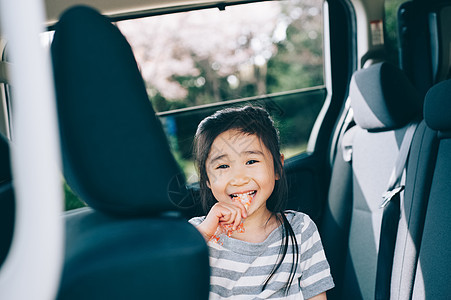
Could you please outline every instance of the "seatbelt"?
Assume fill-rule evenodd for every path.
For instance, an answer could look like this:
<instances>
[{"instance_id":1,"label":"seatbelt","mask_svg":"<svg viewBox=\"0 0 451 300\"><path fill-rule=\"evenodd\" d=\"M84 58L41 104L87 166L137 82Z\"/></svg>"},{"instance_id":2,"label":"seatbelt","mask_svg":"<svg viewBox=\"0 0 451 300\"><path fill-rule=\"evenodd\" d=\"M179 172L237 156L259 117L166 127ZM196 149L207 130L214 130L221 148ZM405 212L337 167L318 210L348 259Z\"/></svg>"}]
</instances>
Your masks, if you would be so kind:
<instances>
[{"instance_id":1,"label":"seatbelt","mask_svg":"<svg viewBox=\"0 0 451 300\"><path fill-rule=\"evenodd\" d=\"M341 143L343 159L346 162L351 163L352 161L354 137L358 127L357 126L353 126L346 131L343 136Z\"/></svg>"},{"instance_id":2,"label":"seatbelt","mask_svg":"<svg viewBox=\"0 0 451 300\"><path fill-rule=\"evenodd\" d=\"M403 139L395 166L389 180L387 191L383 195L383 201L380 208L384 209L383 213L380 236L378 257L377 264L375 298L377 300L385 300L390 299L390 289L394 252L400 214L400 194L404 189L404 185L401 185L402 174L405 169L412 139L418 124L419 123L415 122L410 124L405 133Z\"/></svg>"}]
</instances>

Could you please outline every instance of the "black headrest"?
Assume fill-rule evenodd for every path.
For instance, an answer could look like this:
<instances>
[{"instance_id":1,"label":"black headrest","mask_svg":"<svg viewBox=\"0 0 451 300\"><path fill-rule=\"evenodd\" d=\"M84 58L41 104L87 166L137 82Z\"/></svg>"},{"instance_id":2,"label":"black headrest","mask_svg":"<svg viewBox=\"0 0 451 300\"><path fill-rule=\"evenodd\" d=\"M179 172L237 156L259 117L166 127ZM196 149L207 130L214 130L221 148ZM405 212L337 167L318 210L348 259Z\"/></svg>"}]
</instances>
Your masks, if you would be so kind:
<instances>
[{"instance_id":1,"label":"black headrest","mask_svg":"<svg viewBox=\"0 0 451 300\"><path fill-rule=\"evenodd\" d=\"M10 181L12 177L11 176L10 158L9 149L9 144L6 138L4 137L0 134L0 184L3 182Z\"/></svg>"},{"instance_id":2,"label":"black headrest","mask_svg":"<svg viewBox=\"0 0 451 300\"><path fill-rule=\"evenodd\" d=\"M451 132L451 79L443 81L433 86L427 93L425 98L424 109L424 116L426 124L432 129L443 132Z\"/></svg>"},{"instance_id":3,"label":"black headrest","mask_svg":"<svg viewBox=\"0 0 451 300\"><path fill-rule=\"evenodd\" d=\"M422 102L419 94L403 72L399 69L391 64L386 62L382 62L373 65L367 68L355 72L351 80L350 90L351 104L354 114L355 121L360 127L369 131L378 131L395 129L403 126L416 119L421 118L422 108Z\"/></svg>"},{"instance_id":4,"label":"black headrest","mask_svg":"<svg viewBox=\"0 0 451 300\"><path fill-rule=\"evenodd\" d=\"M180 183L180 171L171 153L159 119L155 115L147 95L145 86L130 46L119 30L105 17L93 9L83 6L77 6L66 11L56 25L52 51L65 178L75 193L95 209L118 214L139 215L152 214L175 208L169 199L168 186L172 179ZM184 185L180 184L181 192L185 192Z\"/></svg>"}]
</instances>

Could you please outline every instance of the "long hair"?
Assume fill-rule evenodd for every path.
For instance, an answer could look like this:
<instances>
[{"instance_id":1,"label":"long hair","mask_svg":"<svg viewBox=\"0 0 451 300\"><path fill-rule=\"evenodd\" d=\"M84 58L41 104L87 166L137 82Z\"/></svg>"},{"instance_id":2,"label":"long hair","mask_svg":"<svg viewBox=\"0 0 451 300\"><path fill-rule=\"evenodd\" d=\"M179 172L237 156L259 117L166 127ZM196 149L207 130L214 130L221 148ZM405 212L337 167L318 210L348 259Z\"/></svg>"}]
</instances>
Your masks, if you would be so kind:
<instances>
[{"instance_id":1,"label":"long hair","mask_svg":"<svg viewBox=\"0 0 451 300\"><path fill-rule=\"evenodd\" d=\"M294 231L285 216L284 212L286 208L287 194L288 187L281 160L279 132L274 125L274 123L267 111L260 107L246 106L239 108L228 108L219 111L201 121L197 129L194 141L194 154L196 165L199 175L199 179L200 193L202 205L206 214L216 202L211 190L207 184L209 180L206 169L206 162L213 143L217 136L224 132L232 129L244 134L251 135L256 135L270 152L272 156L274 165L274 170L278 177L275 183L274 189L266 204L269 211L275 216L278 223L282 225L282 242L277 263L264 283L262 289L264 289L281 265L288 251L290 239L292 244L293 262L289 278L285 286L285 292L287 292L294 279L298 263L299 251Z\"/></svg>"}]
</instances>

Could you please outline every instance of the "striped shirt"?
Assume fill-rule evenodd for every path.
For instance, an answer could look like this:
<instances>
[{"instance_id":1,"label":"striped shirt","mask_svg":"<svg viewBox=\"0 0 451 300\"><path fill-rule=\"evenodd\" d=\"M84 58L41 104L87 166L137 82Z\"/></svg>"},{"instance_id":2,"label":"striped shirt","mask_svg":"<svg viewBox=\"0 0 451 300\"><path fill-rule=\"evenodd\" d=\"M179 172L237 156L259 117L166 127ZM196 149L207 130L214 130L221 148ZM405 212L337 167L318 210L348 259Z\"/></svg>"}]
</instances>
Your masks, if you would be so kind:
<instances>
[{"instance_id":1,"label":"striped shirt","mask_svg":"<svg viewBox=\"0 0 451 300\"><path fill-rule=\"evenodd\" d=\"M280 248L282 241L282 227L280 226L276 229L261 243L251 243L227 237L222 237L222 244L208 242L210 258L211 275L210 282L210 300L217 299L294 299L307 299L330 289L334 286L329 267L316 226L308 215L293 211L286 211L286 216L296 236L300 256L294 279L286 295L284 287L288 280L293 262L293 253L290 241L287 253L282 263L263 291L262 287L278 260ZM197 217L190 220L191 224L198 226L206 217Z\"/></svg>"}]
</instances>

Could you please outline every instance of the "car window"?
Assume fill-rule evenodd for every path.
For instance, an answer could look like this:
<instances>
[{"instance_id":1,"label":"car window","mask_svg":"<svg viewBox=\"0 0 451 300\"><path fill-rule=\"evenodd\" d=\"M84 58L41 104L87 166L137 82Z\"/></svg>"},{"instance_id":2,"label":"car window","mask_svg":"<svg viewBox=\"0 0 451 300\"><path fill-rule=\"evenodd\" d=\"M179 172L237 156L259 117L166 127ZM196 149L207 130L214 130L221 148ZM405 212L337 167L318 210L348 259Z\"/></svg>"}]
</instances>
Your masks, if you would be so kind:
<instances>
[{"instance_id":1,"label":"car window","mask_svg":"<svg viewBox=\"0 0 451 300\"><path fill-rule=\"evenodd\" d=\"M222 10L214 8L121 21L117 25L131 45L144 79L149 97L163 124L175 155L190 181L196 181L191 155L192 141L197 125L202 118L225 106L249 103L266 106L277 123L281 136L283 153L288 157L304 152L314 123L327 95L324 88L322 1L318 0L303 1L293 0L289 1L267 1L226 7Z\"/></svg>"},{"instance_id":2,"label":"car window","mask_svg":"<svg viewBox=\"0 0 451 300\"><path fill-rule=\"evenodd\" d=\"M385 35L385 42L387 54L387 60L396 65L399 65L398 43L397 16L399 6L406 0L387 0L384 2L385 14L385 28L386 26Z\"/></svg>"},{"instance_id":3,"label":"car window","mask_svg":"<svg viewBox=\"0 0 451 300\"><path fill-rule=\"evenodd\" d=\"M249 103L264 106L270 112L280 132L282 153L288 158L306 151L308 140L315 121L327 96L324 84L322 0L265 1L241 5L227 6L224 10L206 9L120 21L116 24L131 45L146 85L149 98L163 125L175 157L185 174L189 183L198 181L192 158L192 141L198 123L206 116L221 108ZM84 206L65 183L66 210ZM44 46L48 47L53 37L53 31L42 35L41 39Z\"/></svg>"},{"instance_id":4,"label":"car window","mask_svg":"<svg viewBox=\"0 0 451 300\"><path fill-rule=\"evenodd\" d=\"M156 110L159 112L228 100L294 90L323 84L321 1L278 1L272 1L227 7L223 10L209 9L118 22L118 26L131 44L146 83L148 92Z\"/></svg>"}]
</instances>

